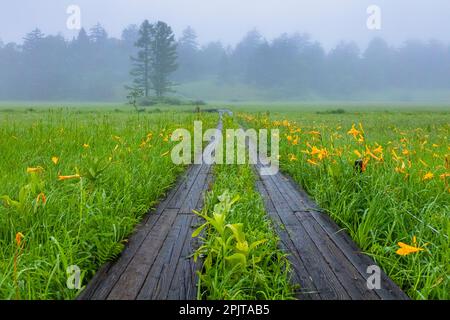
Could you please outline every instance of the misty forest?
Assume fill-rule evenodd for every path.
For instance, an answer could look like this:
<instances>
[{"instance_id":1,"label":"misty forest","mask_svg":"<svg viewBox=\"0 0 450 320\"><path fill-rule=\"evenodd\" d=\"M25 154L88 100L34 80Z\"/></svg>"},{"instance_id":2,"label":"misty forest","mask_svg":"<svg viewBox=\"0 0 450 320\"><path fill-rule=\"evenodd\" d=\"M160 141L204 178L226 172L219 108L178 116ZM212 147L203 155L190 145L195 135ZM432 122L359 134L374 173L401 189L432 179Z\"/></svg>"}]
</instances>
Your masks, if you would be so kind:
<instances>
[{"instance_id":1,"label":"misty forest","mask_svg":"<svg viewBox=\"0 0 450 320\"><path fill-rule=\"evenodd\" d=\"M353 42L341 42L330 50L325 50L321 44L303 33L283 34L269 41L255 29L248 32L236 46L226 46L219 41L202 44L198 43L196 31L189 27L176 37L169 26L163 23L167 28L167 38L172 49L170 66L166 71L165 95L186 99L221 100L332 100L373 99L414 100L419 92L426 92L426 99L431 100L441 92L447 92L450 85L450 46L436 40L424 41L409 40L398 46L393 46L376 36L366 48L361 48ZM125 27L120 39L109 37L107 31L99 23L88 30L80 29L78 36L69 41L61 35L47 35L36 29L25 35L22 43L0 43L0 100L83 101L124 101L127 88L133 87L133 81L136 77L136 65L140 58L140 31L146 23ZM153 85L148 85L148 95L163 96Z\"/></svg>"}]
</instances>

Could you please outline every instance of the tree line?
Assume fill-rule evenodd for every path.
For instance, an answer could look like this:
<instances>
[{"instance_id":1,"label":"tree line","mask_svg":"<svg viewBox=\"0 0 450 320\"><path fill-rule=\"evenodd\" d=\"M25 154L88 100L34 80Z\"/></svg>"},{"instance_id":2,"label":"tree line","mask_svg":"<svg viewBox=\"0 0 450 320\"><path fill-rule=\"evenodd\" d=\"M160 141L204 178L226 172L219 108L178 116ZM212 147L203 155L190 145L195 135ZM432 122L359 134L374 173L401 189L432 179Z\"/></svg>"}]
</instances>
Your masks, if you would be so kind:
<instances>
[{"instance_id":1,"label":"tree line","mask_svg":"<svg viewBox=\"0 0 450 320\"><path fill-rule=\"evenodd\" d=\"M146 96L160 96L172 94L176 86L203 81L213 82L215 86L245 85L271 94L274 99L302 98L347 99L359 94L397 90L448 90L450 85L450 46L434 40L426 42L409 40L396 47L390 45L381 38L374 38L363 51L354 42L341 42L328 51L318 42L303 34L283 34L272 40L268 40L256 30L248 32L236 46L226 46L219 41L200 45L195 31L188 26L178 38L174 35L170 27L164 22L151 23L146 21L140 25L131 25L124 29L120 38L111 37L99 23L88 30L81 29L77 37L67 41L62 35L45 35L38 28L26 35L21 43L0 43L0 100L124 100L126 89L139 91Z\"/></svg>"}]
</instances>

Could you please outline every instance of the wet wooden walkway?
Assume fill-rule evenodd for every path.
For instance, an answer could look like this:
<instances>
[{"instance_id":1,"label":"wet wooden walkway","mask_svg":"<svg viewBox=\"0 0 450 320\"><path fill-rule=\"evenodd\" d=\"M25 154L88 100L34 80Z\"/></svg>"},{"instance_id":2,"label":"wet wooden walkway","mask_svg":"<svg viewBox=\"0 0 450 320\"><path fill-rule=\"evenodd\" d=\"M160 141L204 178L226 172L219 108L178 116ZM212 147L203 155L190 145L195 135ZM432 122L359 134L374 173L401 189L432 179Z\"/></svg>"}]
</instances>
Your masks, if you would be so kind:
<instances>
[{"instance_id":1,"label":"wet wooden walkway","mask_svg":"<svg viewBox=\"0 0 450 320\"><path fill-rule=\"evenodd\" d=\"M147 215L129 241L127 247L116 262L107 263L96 275L77 299L150 300L191 300L197 297L197 283L196 272L201 266L193 261L192 255L199 243L191 236L194 229L200 222L192 210L201 210L203 203L203 196L213 180L210 164L192 165L155 211ZM409 299L382 271L380 275L380 288L373 290L368 288L367 281L372 274L367 269L376 263L369 257L361 252L345 231L340 229L330 218L319 209L306 193L288 178L280 173L270 176L260 175L261 164L255 166L258 172L257 188L264 198L266 209L275 226L281 240L279 245L287 254L292 266L292 281L301 286L296 295L298 299L329 300L380 300ZM254 143L249 142L254 149Z\"/></svg>"}]
</instances>

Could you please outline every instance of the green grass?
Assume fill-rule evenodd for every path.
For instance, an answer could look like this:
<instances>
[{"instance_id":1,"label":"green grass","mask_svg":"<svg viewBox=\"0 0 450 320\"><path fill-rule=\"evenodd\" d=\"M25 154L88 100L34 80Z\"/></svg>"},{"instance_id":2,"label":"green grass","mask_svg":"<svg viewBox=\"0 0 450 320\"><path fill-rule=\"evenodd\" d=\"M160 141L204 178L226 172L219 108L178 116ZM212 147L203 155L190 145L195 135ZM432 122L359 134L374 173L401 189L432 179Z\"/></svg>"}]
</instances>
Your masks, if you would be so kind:
<instances>
[{"instance_id":1,"label":"green grass","mask_svg":"<svg viewBox=\"0 0 450 320\"><path fill-rule=\"evenodd\" d=\"M200 284L199 299L221 300L292 299L294 289L289 282L289 274L290 266L285 255L278 247L278 238L270 220L265 210L261 196L255 189L255 175L250 165L215 165L215 182L211 190L208 194L205 207L201 215L207 221L194 234L194 236L202 230L203 245L195 255L203 257L203 267L200 273ZM225 128L235 127L229 119L225 124Z\"/></svg>"},{"instance_id":2,"label":"green grass","mask_svg":"<svg viewBox=\"0 0 450 320\"><path fill-rule=\"evenodd\" d=\"M341 113L301 111L241 114L240 118L247 127L280 128L281 168L307 190L316 200L350 235L366 253L374 257L388 275L413 299L449 299L450 285L450 250L449 246L450 216L450 155L449 137L450 133L450 113L444 108L434 112L428 110L410 109L405 107L396 112L394 107L389 112L360 109ZM403 256L396 253L400 242L420 247L422 251ZM365 164L367 169L363 172L354 163L360 158ZM353 124L359 133L355 138L348 133ZM413 241L416 236L417 244Z\"/></svg>"},{"instance_id":3,"label":"green grass","mask_svg":"<svg viewBox=\"0 0 450 320\"><path fill-rule=\"evenodd\" d=\"M89 104L77 105L65 103L1 103L0 108L0 292L0 299L73 299L79 291L67 288L67 266L76 265L81 269L83 286L87 283L102 264L118 255L134 227L148 210L155 205L185 168L173 164L168 153L172 147L169 136L173 130L182 127L192 130L193 121L200 117L204 122L204 128L216 128L217 114L192 114L192 107L153 107L138 115L128 106L121 104ZM281 168L307 190L317 201L353 238L366 253L371 255L394 280L414 299L449 299L450 285L449 250L450 215L449 164L450 108L444 105L426 106L418 104L302 103L240 104L235 102L230 108L238 112L251 112L250 116L239 113L240 120L250 127L281 128ZM205 262L209 261L202 270L200 299L292 299L294 289L289 283L289 265L284 254L277 247L278 239L266 214L261 197L255 190L255 178L251 166L217 165L215 169L216 180L208 197L204 213L211 217L215 209L226 217L225 224L235 225L222 232L211 224L202 233L205 247L201 250ZM398 242L412 244L414 235L423 251L404 256L397 255ZM347 133L353 125L360 131L359 122L364 129L364 141L359 142ZM369 160L365 172L355 169L355 160ZM381 145L383 162L371 156L366 147L373 153ZM79 174L81 178L58 181L58 176ZM227 239L227 245L218 249L218 236ZM225 208L237 194L241 197L229 209ZM245 242L256 245L247 251L241 245ZM312 147L322 151L323 159L318 158ZM227 119L226 126L235 127L234 123ZM36 172L28 173L26 168L37 168ZM53 156L58 158L57 164L51 161ZM423 180L431 172L432 178ZM222 102L219 107L230 107Z\"/></svg>"},{"instance_id":4,"label":"green grass","mask_svg":"<svg viewBox=\"0 0 450 320\"><path fill-rule=\"evenodd\" d=\"M150 114L137 114L127 111L119 112L98 110L92 113L89 109L50 109L42 108L33 112L20 110L0 112L0 208L0 299L70 299L75 297L79 291L69 289L66 284L68 266L75 265L81 269L82 282L84 286L103 263L117 256L123 248L127 238L146 212L155 205L185 168L172 163L169 152L174 144L170 140L171 131L181 127L192 130L193 122L199 115L193 113L165 112ZM201 115L201 119L213 128L217 121L217 115ZM58 177L77 174L82 177L59 181ZM33 172L27 172L27 168L38 168ZM24 237L18 244L18 237L22 233ZM52 157L59 158L56 164L52 161Z\"/></svg>"}]
</instances>

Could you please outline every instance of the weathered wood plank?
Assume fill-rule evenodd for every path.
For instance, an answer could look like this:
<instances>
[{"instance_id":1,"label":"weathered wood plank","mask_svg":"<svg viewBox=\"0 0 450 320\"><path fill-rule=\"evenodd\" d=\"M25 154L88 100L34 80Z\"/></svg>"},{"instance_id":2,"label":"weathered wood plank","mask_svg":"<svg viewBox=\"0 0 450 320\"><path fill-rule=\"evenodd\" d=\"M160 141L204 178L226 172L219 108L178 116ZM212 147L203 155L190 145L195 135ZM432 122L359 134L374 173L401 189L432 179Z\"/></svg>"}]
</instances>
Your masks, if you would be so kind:
<instances>
[{"instance_id":1,"label":"weathered wood plank","mask_svg":"<svg viewBox=\"0 0 450 320\"><path fill-rule=\"evenodd\" d=\"M197 204L200 199L201 199L207 178L208 173L199 173L184 201L181 206L179 213L182 214L193 214L192 210L197 209Z\"/></svg>"},{"instance_id":2,"label":"weathered wood plank","mask_svg":"<svg viewBox=\"0 0 450 320\"><path fill-rule=\"evenodd\" d=\"M116 300L134 300L137 296L162 246L168 235L177 216L177 209L166 209L161 215L161 217L149 233L129 264L120 277L108 296L107 299Z\"/></svg>"},{"instance_id":3,"label":"weathered wood plank","mask_svg":"<svg viewBox=\"0 0 450 320\"><path fill-rule=\"evenodd\" d=\"M124 250L116 261L107 262L95 275L94 277L83 291L77 298L78 300L99 299L105 299L121 274L125 269L153 226L159 218L161 213L167 208L168 204L173 198L180 188L182 183L192 170L192 165L184 174L177 179L177 183L175 185L168 193L164 200L159 204L155 210L149 210L142 221L135 227L135 230L130 237Z\"/></svg>"},{"instance_id":4,"label":"weathered wood plank","mask_svg":"<svg viewBox=\"0 0 450 320\"><path fill-rule=\"evenodd\" d=\"M317 292L317 289L314 284L290 237L276 210L271 198L261 180L257 180L256 184L258 192L261 194L265 204L266 211L271 219L274 226L275 230L280 238L279 246L282 251L286 253L292 269L291 272L291 279L292 283L301 285L297 290L297 298L304 300L319 300L320 297Z\"/></svg>"},{"instance_id":5,"label":"weathered wood plank","mask_svg":"<svg viewBox=\"0 0 450 320\"><path fill-rule=\"evenodd\" d=\"M291 190L294 190L302 200L304 207L304 211L308 212L319 224L323 230L336 245L359 272L362 278L366 281L370 275L367 272L367 267L376 265L372 258L362 253L360 249L345 231L338 226L327 214L321 212L318 206L305 191L296 184L291 177L287 176L285 179L286 183L289 184ZM384 272L381 272L381 281L382 285L380 289L374 290L379 297L379 298L388 300L397 299L410 299Z\"/></svg>"},{"instance_id":6,"label":"weathered wood plank","mask_svg":"<svg viewBox=\"0 0 450 320\"><path fill-rule=\"evenodd\" d=\"M184 241L179 239L185 239L190 228L191 217L184 215L178 215L168 237L164 243L154 262L152 267L149 271L146 279L137 297L138 300L154 300L165 299L168 290L173 278L176 265L180 258Z\"/></svg>"},{"instance_id":7,"label":"weathered wood plank","mask_svg":"<svg viewBox=\"0 0 450 320\"><path fill-rule=\"evenodd\" d=\"M181 184L175 195L171 200L168 205L167 208L174 209L180 209L184 201L188 195L202 168L202 165L192 165L192 168L188 175Z\"/></svg>"},{"instance_id":8,"label":"weathered wood plank","mask_svg":"<svg viewBox=\"0 0 450 320\"><path fill-rule=\"evenodd\" d=\"M357 300L376 300L379 298L375 291L368 289L366 280L359 272L343 253L323 230L321 227L309 212L296 212L296 216L318 248L336 276L344 287L352 299Z\"/></svg>"},{"instance_id":9,"label":"weathered wood plank","mask_svg":"<svg viewBox=\"0 0 450 320\"><path fill-rule=\"evenodd\" d=\"M339 228L335 222L327 215L319 212L312 212L311 214L335 243L340 248L342 252L354 266L365 280L371 275L367 273L367 266L377 265L373 260L373 259L363 253L345 231L345 230ZM376 290L375 291L382 300L409 300L409 298L382 270L381 275L381 288Z\"/></svg>"},{"instance_id":10,"label":"weathered wood plank","mask_svg":"<svg viewBox=\"0 0 450 320\"><path fill-rule=\"evenodd\" d=\"M308 273L316 287L321 299L336 300L351 299L346 290L341 284L326 261L320 253L320 248L318 248L298 221L293 211L291 210L274 183L269 179L265 179L264 183L276 208L282 222L294 246Z\"/></svg>"},{"instance_id":11,"label":"weathered wood plank","mask_svg":"<svg viewBox=\"0 0 450 320\"><path fill-rule=\"evenodd\" d=\"M198 280L196 272L202 267L200 261L194 262L193 254L198 247L198 240L192 238L193 229L199 222L199 218L196 216L189 216L190 218L191 229L184 241L182 253L175 270L174 276L167 295L167 299L172 300L195 300L197 295L197 289L196 287Z\"/></svg>"}]
</instances>

